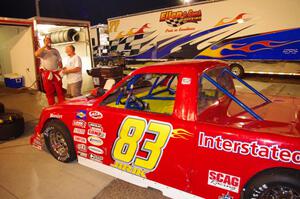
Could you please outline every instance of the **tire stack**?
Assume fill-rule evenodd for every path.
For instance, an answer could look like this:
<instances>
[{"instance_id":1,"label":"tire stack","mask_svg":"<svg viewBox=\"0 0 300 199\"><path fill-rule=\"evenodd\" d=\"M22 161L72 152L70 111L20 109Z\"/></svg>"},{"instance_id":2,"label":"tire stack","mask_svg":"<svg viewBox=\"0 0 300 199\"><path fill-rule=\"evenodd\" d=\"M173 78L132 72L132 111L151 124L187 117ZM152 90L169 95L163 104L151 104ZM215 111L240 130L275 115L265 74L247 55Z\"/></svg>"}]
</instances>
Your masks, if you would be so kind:
<instances>
[{"instance_id":1,"label":"tire stack","mask_svg":"<svg viewBox=\"0 0 300 199\"><path fill-rule=\"evenodd\" d=\"M79 31L78 33L75 29L71 28L71 29L60 31L54 32L49 34L49 35L51 39L52 43L62 43L66 42L79 41L80 36L79 35Z\"/></svg>"},{"instance_id":2,"label":"tire stack","mask_svg":"<svg viewBox=\"0 0 300 199\"><path fill-rule=\"evenodd\" d=\"M0 104L0 141L13 139L18 137L22 135L24 132L24 119L20 114L14 113L5 113L4 105L1 102Z\"/></svg>"}]
</instances>

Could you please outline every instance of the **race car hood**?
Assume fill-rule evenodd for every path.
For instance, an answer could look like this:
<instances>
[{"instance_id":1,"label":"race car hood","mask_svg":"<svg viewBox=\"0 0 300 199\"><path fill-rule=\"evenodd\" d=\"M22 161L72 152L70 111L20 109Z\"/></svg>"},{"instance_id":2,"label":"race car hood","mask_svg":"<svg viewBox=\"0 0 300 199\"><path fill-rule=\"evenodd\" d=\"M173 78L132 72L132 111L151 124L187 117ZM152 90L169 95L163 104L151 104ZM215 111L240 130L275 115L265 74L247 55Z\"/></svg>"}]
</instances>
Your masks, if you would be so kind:
<instances>
[{"instance_id":1,"label":"race car hood","mask_svg":"<svg viewBox=\"0 0 300 199\"><path fill-rule=\"evenodd\" d=\"M84 96L79 97L75 98L74 98L70 100L67 100L60 104L58 105L65 106L72 106L81 105L92 106L95 101L95 99L90 99Z\"/></svg>"},{"instance_id":2,"label":"race car hood","mask_svg":"<svg viewBox=\"0 0 300 199\"><path fill-rule=\"evenodd\" d=\"M243 94L243 95L236 96L242 101L258 115L264 120L262 121L258 121L251 115L247 112L243 110L234 102L230 103L228 110L228 114L236 119L243 120L248 120L249 122L238 124L238 126L244 128L255 131L264 132L270 132L278 134L284 134L290 136L300 137L300 98L282 97L268 96L271 101L269 104L257 98L257 96L250 94ZM237 123L234 124L237 125Z\"/></svg>"}]
</instances>

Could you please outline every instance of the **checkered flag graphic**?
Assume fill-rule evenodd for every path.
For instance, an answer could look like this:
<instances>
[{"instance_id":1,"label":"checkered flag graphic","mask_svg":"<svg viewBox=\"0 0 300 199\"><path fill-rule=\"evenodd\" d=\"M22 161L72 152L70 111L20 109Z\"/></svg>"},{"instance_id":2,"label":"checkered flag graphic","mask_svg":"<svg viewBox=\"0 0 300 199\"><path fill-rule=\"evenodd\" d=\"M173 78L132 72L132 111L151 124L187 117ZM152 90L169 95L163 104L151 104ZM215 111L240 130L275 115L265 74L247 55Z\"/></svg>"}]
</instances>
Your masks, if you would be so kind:
<instances>
[{"instance_id":1,"label":"checkered flag graphic","mask_svg":"<svg viewBox=\"0 0 300 199\"><path fill-rule=\"evenodd\" d=\"M166 22L169 26L173 27L177 27L182 25L185 24L184 19L180 18L176 18L178 19L172 19L166 20Z\"/></svg>"},{"instance_id":2,"label":"checkered flag graphic","mask_svg":"<svg viewBox=\"0 0 300 199\"><path fill-rule=\"evenodd\" d=\"M123 38L118 39L110 41L110 51L112 51L123 52L125 56L129 56L139 54L141 48L148 43L149 43L149 41L138 43L139 42L134 42L137 44L132 45L131 43L134 41L142 40L152 34L154 31L152 32L144 33L130 36Z\"/></svg>"}]
</instances>

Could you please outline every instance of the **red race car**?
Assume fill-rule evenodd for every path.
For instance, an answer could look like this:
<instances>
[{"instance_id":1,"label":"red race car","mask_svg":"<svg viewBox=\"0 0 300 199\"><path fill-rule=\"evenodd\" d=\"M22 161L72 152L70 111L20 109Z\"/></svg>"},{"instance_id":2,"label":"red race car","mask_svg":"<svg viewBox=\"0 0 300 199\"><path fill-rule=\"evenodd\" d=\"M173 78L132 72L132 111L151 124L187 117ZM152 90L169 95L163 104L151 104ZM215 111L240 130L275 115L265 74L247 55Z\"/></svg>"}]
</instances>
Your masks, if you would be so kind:
<instances>
[{"instance_id":1,"label":"red race car","mask_svg":"<svg viewBox=\"0 0 300 199\"><path fill-rule=\"evenodd\" d=\"M44 143L52 155L59 161L68 162L78 159L79 163L142 187L151 187L162 191L164 195L174 198L205 198L209 199L250 198L300 198L300 99L284 97L266 97L230 72L226 63L221 61L205 61L194 61L168 62L142 68L133 72L112 88L101 96L87 96L68 101L44 109L31 141L34 146L41 149ZM236 93L233 78L242 83L251 92L245 93Z\"/></svg>"}]
</instances>

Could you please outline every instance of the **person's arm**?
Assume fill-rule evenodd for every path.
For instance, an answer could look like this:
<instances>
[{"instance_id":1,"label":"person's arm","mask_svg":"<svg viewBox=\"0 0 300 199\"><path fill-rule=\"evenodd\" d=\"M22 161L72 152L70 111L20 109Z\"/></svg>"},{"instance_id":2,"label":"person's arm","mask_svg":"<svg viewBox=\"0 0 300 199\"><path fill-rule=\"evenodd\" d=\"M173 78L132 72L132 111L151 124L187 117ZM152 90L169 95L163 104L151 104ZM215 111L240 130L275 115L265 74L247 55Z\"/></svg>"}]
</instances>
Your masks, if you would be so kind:
<instances>
[{"instance_id":1,"label":"person's arm","mask_svg":"<svg viewBox=\"0 0 300 199\"><path fill-rule=\"evenodd\" d=\"M81 67L73 67L69 69L66 68L62 71L64 71L64 74L75 73L80 72L81 71Z\"/></svg>"},{"instance_id":2,"label":"person's arm","mask_svg":"<svg viewBox=\"0 0 300 199\"><path fill-rule=\"evenodd\" d=\"M58 66L61 70L63 67L63 65L61 60L59 61L58 62Z\"/></svg>"},{"instance_id":3,"label":"person's arm","mask_svg":"<svg viewBox=\"0 0 300 199\"><path fill-rule=\"evenodd\" d=\"M62 59L58 50L54 48L53 48L55 51L55 53L57 57L58 61L58 65L59 69L63 69Z\"/></svg>"},{"instance_id":4,"label":"person's arm","mask_svg":"<svg viewBox=\"0 0 300 199\"><path fill-rule=\"evenodd\" d=\"M41 57L42 53L45 51L46 47L47 46L44 46L35 51L35 56L37 57Z\"/></svg>"}]
</instances>

